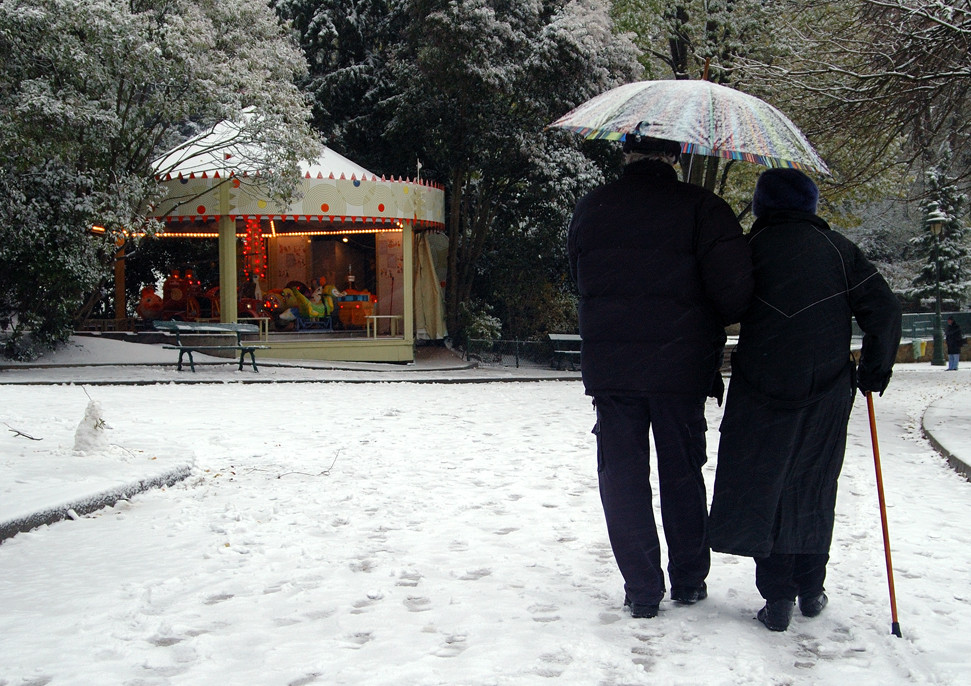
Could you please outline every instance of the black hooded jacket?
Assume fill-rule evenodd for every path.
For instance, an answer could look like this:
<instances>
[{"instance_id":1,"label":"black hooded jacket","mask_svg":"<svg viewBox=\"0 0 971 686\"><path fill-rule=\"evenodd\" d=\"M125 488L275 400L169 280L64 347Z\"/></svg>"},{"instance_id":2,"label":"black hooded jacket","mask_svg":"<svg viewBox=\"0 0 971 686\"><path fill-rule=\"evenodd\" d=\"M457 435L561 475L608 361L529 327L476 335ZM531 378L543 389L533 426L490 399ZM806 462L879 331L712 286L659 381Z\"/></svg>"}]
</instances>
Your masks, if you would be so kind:
<instances>
[{"instance_id":1,"label":"black hooded jacket","mask_svg":"<svg viewBox=\"0 0 971 686\"><path fill-rule=\"evenodd\" d=\"M737 321L749 302L753 287L750 251L733 211L723 200L703 188L681 182L672 166L652 159L629 164L620 179L592 191L578 202L569 231L570 266L580 294L579 321L582 341L581 370L588 395L676 395L705 398L720 365L725 336L724 326Z\"/></svg>"},{"instance_id":2,"label":"black hooded jacket","mask_svg":"<svg viewBox=\"0 0 971 686\"><path fill-rule=\"evenodd\" d=\"M901 334L901 306L889 286L855 245L814 214L796 211L777 211L757 219L749 235L756 271L756 298L742 320L740 338L733 360L733 374L741 374L749 384L766 396L784 401L804 401L831 388L848 364L854 315L864 333L859 375L865 389L882 391L889 381Z\"/></svg>"}]
</instances>

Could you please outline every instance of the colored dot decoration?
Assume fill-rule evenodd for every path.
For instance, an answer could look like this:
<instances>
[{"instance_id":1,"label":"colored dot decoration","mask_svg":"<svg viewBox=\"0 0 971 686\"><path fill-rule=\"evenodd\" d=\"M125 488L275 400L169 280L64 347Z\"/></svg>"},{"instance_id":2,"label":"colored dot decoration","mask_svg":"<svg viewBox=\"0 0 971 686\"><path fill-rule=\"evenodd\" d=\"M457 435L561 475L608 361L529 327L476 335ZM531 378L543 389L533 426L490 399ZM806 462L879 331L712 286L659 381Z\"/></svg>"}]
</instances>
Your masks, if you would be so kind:
<instances>
[{"instance_id":1,"label":"colored dot decoration","mask_svg":"<svg viewBox=\"0 0 971 686\"><path fill-rule=\"evenodd\" d=\"M329 211L329 204L325 203L324 203L322 204L321 205L321 211L325 213Z\"/></svg>"},{"instance_id":2,"label":"colored dot decoration","mask_svg":"<svg viewBox=\"0 0 971 686\"><path fill-rule=\"evenodd\" d=\"M385 210L385 205L382 203L381 202L378 206L378 211L383 213Z\"/></svg>"},{"instance_id":3,"label":"colored dot decoration","mask_svg":"<svg viewBox=\"0 0 971 686\"><path fill-rule=\"evenodd\" d=\"M206 207L203 205L199 205L197 208L197 214L202 215L206 213Z\"/></svg>"}]
</instances>

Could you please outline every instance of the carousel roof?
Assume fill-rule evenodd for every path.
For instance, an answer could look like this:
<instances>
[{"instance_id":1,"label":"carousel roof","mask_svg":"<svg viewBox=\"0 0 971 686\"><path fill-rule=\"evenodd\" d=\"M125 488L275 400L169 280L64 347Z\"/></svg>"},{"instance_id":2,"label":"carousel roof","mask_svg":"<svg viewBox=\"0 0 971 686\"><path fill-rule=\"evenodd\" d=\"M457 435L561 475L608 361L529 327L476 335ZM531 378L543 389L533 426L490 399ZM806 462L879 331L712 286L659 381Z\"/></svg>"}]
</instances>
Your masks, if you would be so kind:
<instances>
[{"instance_id":1,"label":"carousel roof","mask_svg":"<svg viewBox=\"0 0 971 686\"><path fill-rule=\"evenodd\" d=\"M251 139L251 135L238 123L227 120L215 124L209 130L189 139L166 153L154 163L155 173L161 177L172 177L219 173L223 176L259 174L265 165L266 155L262 153L259 144ZM370 171L325 146L321 146L321 154L313 161L301 161L300 166L301 172L315 177L319 174L360 178L375 176ZM250 113L249 108L243 116Z\"/></svg>"},{"instance_id":2,"label":"carousel roof","mask_svg":"<svg viewBox=\"0 0 971 686\"><path fill-rule=\"evenodd\" d=\"M287 205L269 196L260 182L261 171L265 171L265 155L259 154L259 144L243 138L240 124L224 121L166 153L154 165L158 181L169 190L167 195L154 209L154 217L171 221L207 221L221 217L297 220L342 224L387 225L402 221L425 227L444 226L444 189L439 185L411 179L384 179L325 146L316 160L301 162L301 179L297 187L296 199Z\"/></svg>"}]
</instances>

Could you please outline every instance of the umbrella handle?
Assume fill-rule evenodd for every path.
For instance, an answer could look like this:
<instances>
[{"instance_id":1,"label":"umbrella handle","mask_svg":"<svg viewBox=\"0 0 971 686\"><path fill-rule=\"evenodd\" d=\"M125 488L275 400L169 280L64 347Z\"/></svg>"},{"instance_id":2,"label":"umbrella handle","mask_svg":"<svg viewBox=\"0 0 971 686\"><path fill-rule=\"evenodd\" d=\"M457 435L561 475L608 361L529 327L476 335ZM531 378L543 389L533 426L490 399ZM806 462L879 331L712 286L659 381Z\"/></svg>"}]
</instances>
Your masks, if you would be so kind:
<instances>
[{"instance_id":1,"label":"umbrella handle","mask_svg":"<svg viewBox=\"0 0 971 686\"><path fill-rule=\"evenodd\" d=\"M881 466L873 400L870 392L866 392L870 430L874 459L878 498L881 515L882 529L888 579L892 620L891 633L897 637L901 637L901 633L897 615L897 611L890 544Z\"/></svg>"}]
</instances>

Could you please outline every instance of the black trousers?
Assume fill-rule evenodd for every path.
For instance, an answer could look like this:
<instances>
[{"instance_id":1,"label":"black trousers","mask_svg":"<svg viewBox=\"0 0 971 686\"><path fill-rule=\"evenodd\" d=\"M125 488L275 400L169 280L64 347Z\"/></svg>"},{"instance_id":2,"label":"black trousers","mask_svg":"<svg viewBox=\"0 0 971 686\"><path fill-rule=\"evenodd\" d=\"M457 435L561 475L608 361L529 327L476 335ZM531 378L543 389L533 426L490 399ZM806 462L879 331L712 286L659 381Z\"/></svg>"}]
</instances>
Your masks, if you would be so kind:
<instances>
[{"instance_id":1,"label":"black trousers","mask_svg":"<svg viewBox=\"0 0 971 686\"><path fill-rule=\"evenodd\" d=\"M704 400L663 397L598 396L595 400L597 412L598 471L600 491L610 542L630 600L637 603L658 604L666 592L650 482L649 432L653 431L657 457L659 494L662 523L668 550L668 575L672 587L698 587L703 583L710 569L710 554L707 537L707 502L705 485L701 470L706 460Z\"/></svg>"},{"instance_id":2,"label":"black trousers","mask_svg":"<svg viewBox=\"0 0 971 686\"><path fill-rule=\"evenodd\" d=\"M763 558L755 558L756 566L756 585L763 598L768 601L793 600L798 596L811 597L823 592L829 554L770 554Z\"/></svg>"}]
</instances>

